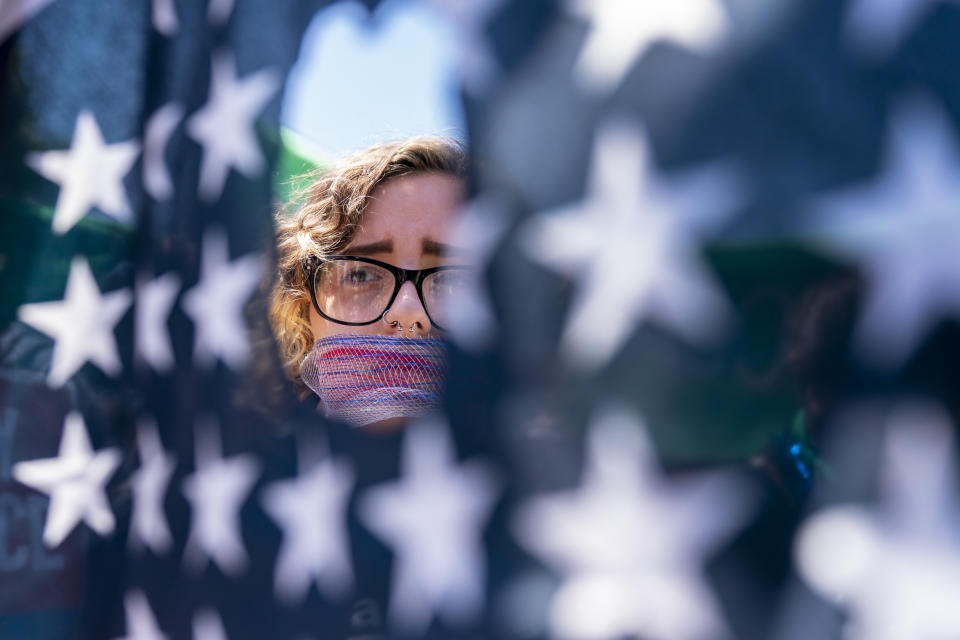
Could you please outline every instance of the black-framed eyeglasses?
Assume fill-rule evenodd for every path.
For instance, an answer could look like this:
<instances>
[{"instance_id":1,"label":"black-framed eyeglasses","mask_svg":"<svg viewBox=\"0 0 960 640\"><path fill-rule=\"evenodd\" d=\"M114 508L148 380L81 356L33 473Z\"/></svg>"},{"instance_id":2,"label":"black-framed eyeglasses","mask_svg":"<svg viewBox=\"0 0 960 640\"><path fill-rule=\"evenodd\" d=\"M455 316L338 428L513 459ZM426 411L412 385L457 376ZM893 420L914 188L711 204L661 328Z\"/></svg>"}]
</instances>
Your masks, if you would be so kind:
<instances>
[{"instance_id":1,"label":"black-framed eyeglasses","mask_svg":"<svg viewBox=\"0 0 960 640\"><path fill-rule=\"evenodd\" d=\"M371 258L352 256L334 256L324 259L314 258L308 265L311 298L314 308L321 317L336 323L355 326L371 324L381 319L394 302L403 284L408 281L414 284L421 303L432 325L444 330L450 326L449 317L451 307L456 297L462 293L476 272L472 267L461 265L446 265L414 270L406 269Z\"/></svg>"}]
</instances>

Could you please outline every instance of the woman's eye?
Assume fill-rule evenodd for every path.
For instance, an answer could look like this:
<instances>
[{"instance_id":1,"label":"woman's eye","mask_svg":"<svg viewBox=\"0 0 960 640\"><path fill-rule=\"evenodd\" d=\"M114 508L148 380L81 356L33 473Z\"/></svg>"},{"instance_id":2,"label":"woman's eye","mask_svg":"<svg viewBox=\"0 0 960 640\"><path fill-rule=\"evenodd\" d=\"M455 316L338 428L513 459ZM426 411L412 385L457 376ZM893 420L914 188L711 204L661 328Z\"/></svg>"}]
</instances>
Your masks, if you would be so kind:
<instances>
[{"instance_id":1,"label":"woman's eye","mask_svg":"<svg viewBox=\"0 0 960 640\"><path fill-rule=\"evenodd\" d=\"M467 270L456 269L443 271L437 273L436 284L441 287L452 289L460 289L468 284L471 272Z\"/></svg>"},{"instance_id":2,"label":"woman's eye","mask_svg":"<svg viewBox=\"0 0 960 640\"><path fill-rule=\"evenodd\" d=\"M343 281L348 284L366 284L378 280L377 274L372 270L364 268L357 268L351 270L345 274Z\"/></svg>"}]
</instances>

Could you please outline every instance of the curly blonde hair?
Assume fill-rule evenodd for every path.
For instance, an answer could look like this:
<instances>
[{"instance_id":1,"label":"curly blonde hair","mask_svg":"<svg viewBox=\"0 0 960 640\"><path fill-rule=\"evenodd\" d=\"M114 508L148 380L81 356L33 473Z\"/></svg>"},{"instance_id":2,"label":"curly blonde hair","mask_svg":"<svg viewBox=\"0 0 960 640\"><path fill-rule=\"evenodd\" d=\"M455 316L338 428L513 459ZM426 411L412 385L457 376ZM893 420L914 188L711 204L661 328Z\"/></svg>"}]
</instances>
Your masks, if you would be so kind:
<instances>
[{"instance_id":1,"label":"curly blonde hair","mask_svg":"<svg viewBox=\"0 0 960 640\"><path fill-rule=\"evenodd\" d=\"M289 204L277 213L276 232L278 256L278 276L271 293L269 315L270 323L278 344L285 373L294 383L297 393L304 396L309 391L299 378L299 365L314 343L310 321L308 261L314 257L323 257L336 254L348 245L357 229L367 202L376 188L391 178L417 173L435 172L448 174L463 179L466 171L466 154L461 143L451 138L435 136L421 136L397 142L375 145L350 157L328 170L321 169L305 177L306 186L294 195Z\"/></svg>"}]
</instances>

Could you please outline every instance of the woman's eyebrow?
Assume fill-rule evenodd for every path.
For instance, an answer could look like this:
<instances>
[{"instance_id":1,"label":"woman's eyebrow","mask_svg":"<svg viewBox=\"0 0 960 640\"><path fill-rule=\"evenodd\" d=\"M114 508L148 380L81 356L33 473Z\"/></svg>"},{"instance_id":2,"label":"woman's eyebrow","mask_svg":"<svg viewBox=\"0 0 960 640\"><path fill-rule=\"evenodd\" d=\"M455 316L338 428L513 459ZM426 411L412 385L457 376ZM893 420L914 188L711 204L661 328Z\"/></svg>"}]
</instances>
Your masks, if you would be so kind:
<instances>
[{"instance_id":1,"label":"woman's eyebrow","mask_svg":"<svg viewBox=\"0 0 960 640\"><path fill-rule=\"evenodd\" d=\"M469 254L467 250L455 247L451 245L444 244L425 237L422 241L422 253L425 255L448 256L465 256Z\"/></svg>"},{"instance_id":2,"label":"woman's eyebrow","mask_svg":"<svg viewBox=\"0 0 960 640\"><path fill-rule=\"evenodd\" d=\"M367 255L383 253L389 253L393 251L393 241L388 239L365 244L350 246L345 249L344 252L352 255Z\"/></svg>"}]
</instances>

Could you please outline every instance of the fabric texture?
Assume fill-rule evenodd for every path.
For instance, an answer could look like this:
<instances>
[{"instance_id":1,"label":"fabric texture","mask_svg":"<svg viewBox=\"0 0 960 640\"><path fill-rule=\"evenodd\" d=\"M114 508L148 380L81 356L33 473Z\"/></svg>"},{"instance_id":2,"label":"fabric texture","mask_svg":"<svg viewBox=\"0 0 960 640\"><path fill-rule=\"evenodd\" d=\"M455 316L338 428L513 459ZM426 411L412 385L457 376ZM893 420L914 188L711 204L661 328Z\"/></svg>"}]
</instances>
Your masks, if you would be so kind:
<instances>
[{"instance_id":1,"label":"fabric texture","mask_svg":"<svg viewBox=\"0 0 960 640\"><path fill-rule=\"evenodd\" d=\"M439 406L446 379L447 347L445 341L434 338L416 338L338 334L317 340L313 348L301 363L300 372L304 383L319 396L325 416L356 426L361 426L392 418L417 416Z\"/></svg>"}]
</instances>

